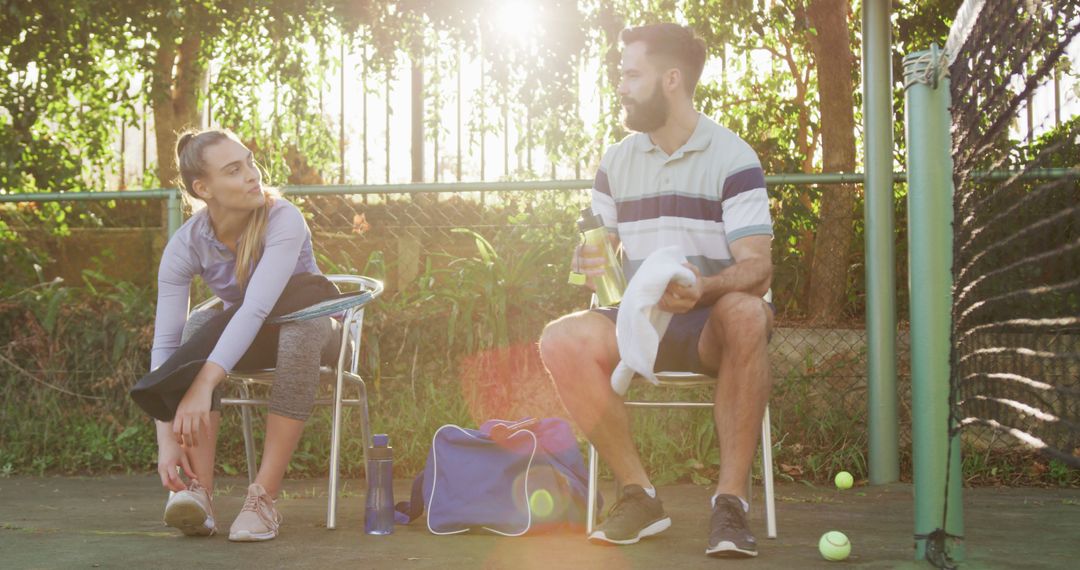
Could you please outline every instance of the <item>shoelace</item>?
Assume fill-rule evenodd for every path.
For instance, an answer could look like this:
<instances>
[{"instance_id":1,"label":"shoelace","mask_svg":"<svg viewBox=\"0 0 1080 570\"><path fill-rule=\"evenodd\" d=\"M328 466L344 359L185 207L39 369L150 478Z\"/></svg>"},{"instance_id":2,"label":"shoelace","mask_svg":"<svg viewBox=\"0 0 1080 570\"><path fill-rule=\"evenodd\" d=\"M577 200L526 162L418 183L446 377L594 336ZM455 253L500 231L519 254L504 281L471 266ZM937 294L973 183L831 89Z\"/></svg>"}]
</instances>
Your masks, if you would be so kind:
<instances>
[{"instance_id":1,"label":"shoelace","mask_svg":"<svg viewBox=\"0 0 1080 570\"><path fill-rule=\"evenodd\" d=\"M717 516L721 516L720 527L725 530L733 530L740 531L744 530L746 525L743 519L745 512L740 505L738 506L730 502L722 500L718 500L713 515L714 521Z\"/></svg>"},{"instance_id":2,"label":"shoelace","mask_svg":"<svg viewBox=\"0 0 1080 570\"><path fill-rule=\"evenodd\" d=\"M639 510L643 507L636 502L631 500L635 495L624 494L624 495L620 497L612 507L607 518L613 518L621 514L631 506L637 506Z\"/></svg>"},{"instance_id":3,"label":"shoelace","mask_svg":"<svg viewBox=\"0 0 1080 570\"><path fill-rule=\"evenodd\" d=\"M267 528L274 529L280 524L282 517L273 507L272 500L266 495L253 495L249 494L246 498L241 511L254 511Z\"/></svg>"},{"instance_id":4,"label":"shoelace","mask_svg":"<svg viewBox=\"0 0 1080 570\"><path fill-rule=\"evenodd\" d=\"M212 519L214 516L211 493L196 480L192 479L188 486L188 490L196 494L201 494L206 497L207 503L209 510L208 514Z\"/></svg>"}]
</instances>

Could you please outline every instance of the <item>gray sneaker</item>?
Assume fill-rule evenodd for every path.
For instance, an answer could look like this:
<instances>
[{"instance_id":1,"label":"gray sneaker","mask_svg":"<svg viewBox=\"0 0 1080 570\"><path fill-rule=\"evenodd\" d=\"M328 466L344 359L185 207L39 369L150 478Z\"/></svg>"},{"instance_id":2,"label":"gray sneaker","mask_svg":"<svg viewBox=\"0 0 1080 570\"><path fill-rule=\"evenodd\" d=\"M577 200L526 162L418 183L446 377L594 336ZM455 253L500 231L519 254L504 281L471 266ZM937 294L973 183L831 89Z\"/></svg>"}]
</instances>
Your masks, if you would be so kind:
<instances>
[{"instance_id":1,"label":"gray sneaker","mask_svg":"<svg viewBox=\"0 0 1080 570\"><path fill-rule=\"evenodd\" d=\"M208 491L194 480L188 485L188 489L178 492L171 492L165 508L164 519L165 524L178 529L187 536L210 536L216 532L216 526L211 499Z\"/></svg>"},{"instance_id":2,"label":"gray sneaker","mask_svg":"<svg viewBox=\"0 0 1080 570\"><path fill-rule=\"evenodd\" d=\"M706 551L707 556L718 558L738 558L755 557L758 553L756 539L749 529L746 512L740 499L734 495L722 494L717 497L710 521L709 541Z\"/></svg>"},{"instance_id":3,"label":"gray sneaker","mask_svg":"<svg viewBox=\"0 0 1080 570\"><path fill-rule=\"evenodd\" d=\"M661 501L657 498L650 497L641 486L632 484L624 487L622 495L612 507L607 517L588 538L591 543L603 545L624 545L635 544L642 538L658 534L671 526L671 520L664 511Z\"/></svg>"},{"instance_id":4,"label":"gray sneaker","mask_svg":"<svg viewBox=\"0 0 1080 570\"><path fill-rule=\"evenodd\" d=\"M282 517L274 506L274 501L262 485L255 483L249 486L243 507L231 526L229 540L246 542L271 540L277 536Z\"/></svg>"}]
</instances>

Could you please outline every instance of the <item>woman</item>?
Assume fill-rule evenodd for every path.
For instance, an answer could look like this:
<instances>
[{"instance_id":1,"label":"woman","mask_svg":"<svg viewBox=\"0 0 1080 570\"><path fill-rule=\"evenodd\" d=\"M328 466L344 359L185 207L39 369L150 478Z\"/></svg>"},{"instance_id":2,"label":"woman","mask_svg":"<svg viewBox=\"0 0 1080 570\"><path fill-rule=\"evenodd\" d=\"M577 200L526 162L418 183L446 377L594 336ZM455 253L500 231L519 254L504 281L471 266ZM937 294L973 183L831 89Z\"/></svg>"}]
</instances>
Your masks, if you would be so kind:
<instances>
[{"instance_id":1,"label":"woman","mask_svg":"<svg viewBox=\"0 0 1080 570\"><path fill-rule=\"evenodd\" d=\"M250 151L231 133L219 130L183 133L175 148L185 196L206 204L171 237L164 251L159 270L159 288L151 366L154 370L218 311L200 311L187 316L191 279L198 274L227 307L240 304L179 404L172 422L157 421L158 468L163 486L172 491L164 515L165 523L191 536L210 536L217 528L212 504L216 439L220 418L220 399L216 389L242 357L249 362L249 351L267 316L292 276L303 273L320 274L312 253L310 232L299 209L261 185L261 176ZM281 517L274 505L285 471L312 408L319 379L319 364L336 351L335 321L326 317L281 326L278 338L276 376L272 386L263 457L254 483L249 486L243 507L233 523L228 538L235 541L258 541L276 538ZM182 466L189 479L186 484L177 469Z\"/></svg>"}]
</instances>

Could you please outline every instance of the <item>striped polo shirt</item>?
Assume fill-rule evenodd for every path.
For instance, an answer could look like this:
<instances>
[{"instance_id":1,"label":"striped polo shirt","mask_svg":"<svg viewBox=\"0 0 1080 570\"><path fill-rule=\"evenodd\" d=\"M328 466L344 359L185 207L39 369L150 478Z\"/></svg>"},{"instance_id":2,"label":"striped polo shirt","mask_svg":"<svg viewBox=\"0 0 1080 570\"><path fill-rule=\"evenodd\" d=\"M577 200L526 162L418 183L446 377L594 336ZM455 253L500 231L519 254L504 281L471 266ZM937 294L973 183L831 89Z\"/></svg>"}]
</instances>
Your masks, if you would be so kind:
<instances>
[{"instance_id":1,"label":"striped polo shirt","mask_svg":"<svg viewBox=\"0 0 1080 570\"><path fill-rule=\"evenodd\" d=\"M754 235L773 235L764 175L757 156L751 147L734 133L700 113L693 134L682 147L669 156L644 133L635 133L608 148L601 161L592 190L592 210L604 220L605 226L619 236L625 256L624 270L628 281L647 256L658 248L679 245L691 263L696 265L704 276L714 275L734 263L729 244L743 237Z\"/></svg>"}]
</instances>

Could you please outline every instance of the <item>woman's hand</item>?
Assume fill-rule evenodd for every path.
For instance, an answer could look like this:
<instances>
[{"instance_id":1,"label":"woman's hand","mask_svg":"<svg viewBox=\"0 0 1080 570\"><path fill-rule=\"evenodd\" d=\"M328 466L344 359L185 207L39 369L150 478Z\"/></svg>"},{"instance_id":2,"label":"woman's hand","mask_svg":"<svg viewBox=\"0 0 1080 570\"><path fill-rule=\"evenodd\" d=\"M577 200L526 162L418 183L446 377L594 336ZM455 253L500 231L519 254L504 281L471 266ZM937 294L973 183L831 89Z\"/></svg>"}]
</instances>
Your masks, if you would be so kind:
<instances>
[{"instance_id":1,"label":"woman's hand","mask_svg":"<svg viewBox=\"0 0 1080 570\"><path fill-rule=\"evenodd\" d=\"M163 487L175 492L186 490L187 486L178 472L177 467L182 467L185 473L189 478L194 479L194 472L184 451L176 442L168 432L170 428L168 423L164 423L164 429L159 429L158 443L159 447L158 460L158 470Z\"/></svg>"},{"instance_id":2,"label":"woman's hand","mask_svg":"<svg viewBox=\"0 0 1080 570\"><path fill-rule=\"evenodd\" d=\"M197 447L200 435L208 431L210 427L210 414L213 392L216 387L226 377L226 372L220 365L208 361L203 366L182 399L178 407L172 423L174 438L177 443L186 447Z\"/></svg>"},{"instance_id":3,"label":"woman's hand","mask_svg":"<svg viewBox=\"0 0 1080 570\"><path fill-rule=\"evenodd\" d=\"M186 447L197 447L200 434L204 434L210 428L210 415L211 401L214 387L207 382L201 381L197 378L189 388L177 408L172 424L174 437L177 444Z\"/></svg>"}]
</instances>

